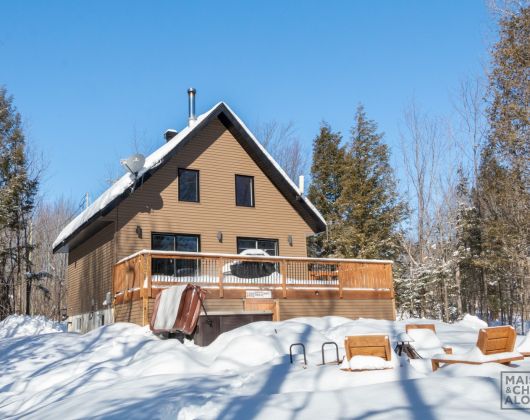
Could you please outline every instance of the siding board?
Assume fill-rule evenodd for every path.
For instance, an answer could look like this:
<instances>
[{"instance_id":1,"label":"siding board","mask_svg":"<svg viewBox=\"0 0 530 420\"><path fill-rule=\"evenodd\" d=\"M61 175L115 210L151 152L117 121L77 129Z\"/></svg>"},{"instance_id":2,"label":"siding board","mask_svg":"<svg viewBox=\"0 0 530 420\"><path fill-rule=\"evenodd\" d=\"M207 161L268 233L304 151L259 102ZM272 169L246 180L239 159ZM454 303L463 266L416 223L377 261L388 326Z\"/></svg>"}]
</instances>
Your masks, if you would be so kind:
<instances>
[{"instance_id":1,"label":"siding board","mask_svg":"<svg viewBox=\"0 0 530 420\"><path fill-rule=\"evenodd\" d=\"M95 234L91 238L69 252L68 261L67 284L67 312L69 316L104 309L102 304L106 297L106 293L112 290L113 243L114 225L110 224Z\"/></svg>"},{"instance_id":2,"label":"siding board","mask_svg":"<svg viewBox=\"0 0 530 420\"><path fill-rule=\"evenodd\" d=\"M312 233L311 229L297 212L276 188L234 137L217 118L202 130L174 157L131 195L119 205L118 259L144 248L151 248L151 232L164 232L201 234L201 251L208 252L236 253L236 236L278 239L280 254L286 256L306 256L306 237ZM177 168L187 168L200 170L201 203L178 202ZM256 206L252 208L235 206L235 173L254 176ZM142 226L142 239L137 235L135 226ZM288 245L287 240L288 235L293 235L293 246ZM223 233L223 241L219 242L216 235L219 231Z\"/></svg>"}]
</instances>

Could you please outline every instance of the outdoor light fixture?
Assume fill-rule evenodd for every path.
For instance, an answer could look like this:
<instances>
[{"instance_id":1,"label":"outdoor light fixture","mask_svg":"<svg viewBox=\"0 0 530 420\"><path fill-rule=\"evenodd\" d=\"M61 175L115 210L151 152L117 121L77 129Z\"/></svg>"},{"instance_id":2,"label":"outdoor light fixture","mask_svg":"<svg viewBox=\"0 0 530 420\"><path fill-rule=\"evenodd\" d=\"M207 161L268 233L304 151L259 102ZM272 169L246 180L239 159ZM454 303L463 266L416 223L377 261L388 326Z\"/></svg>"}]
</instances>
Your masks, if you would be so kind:
<instances>
[{"instance_id":1,"label":"outdoor light fixture","mask_svg":"<svg viewBox=\"0 0 530 420\"><path fill-rule=\"evenodd\" d=\"M142 239L142 229L140 225L137 225L136 228L136 233L138 237L138 238Z\"/></svg>"},{"instance_id":2,"label":"outdoor light fixture","mask_svg":"<svg viewBox=\"0 0 530 420\"><path fill-rule=\"evenodd\" d=\"M220 231L218 231L216 236L218 241L221 242L223 241L223 233Z\"/></svg>"},{"instance_id":3,"label":"outdoor light fixture","mask_svg":"<svg viewBox=\"0 0 530 420\"><path fill-rule=\"evenodd\" d=\"M293 246L293 239L292 235L288 235L287 240L289 245L292 246Z\"/></svg>"}]
</instances>

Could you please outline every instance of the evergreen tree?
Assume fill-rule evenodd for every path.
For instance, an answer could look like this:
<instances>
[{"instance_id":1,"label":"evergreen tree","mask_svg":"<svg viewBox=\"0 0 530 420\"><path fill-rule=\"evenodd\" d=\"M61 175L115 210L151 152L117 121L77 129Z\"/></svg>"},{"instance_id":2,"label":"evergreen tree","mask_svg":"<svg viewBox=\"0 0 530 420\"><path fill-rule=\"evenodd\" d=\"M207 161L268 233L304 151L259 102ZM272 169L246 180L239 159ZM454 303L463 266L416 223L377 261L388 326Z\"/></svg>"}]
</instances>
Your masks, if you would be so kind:
<instances>
[{"instance_id":1,"label":"evergreen tree","mask_svg":"<svg viewBox=\"0 0 530 420\"><path fill-rule=\"evenodd\" d=\"M502 165L507 165L521 177L526 177L526 188L528 184L530 156L530 12L530 6L520 8L518 12L500 20L500 27L499 40L493 50L493 68L489 76L491 101L488 111L488 116L491 128L489 139L492 147L497 158Z\"/></svg>"},{"instance_id":2,"label":"evergreen tree","mask_svg":"<svg viewBox=\"0 0 530 420\"><path fill-rule=\"evenodd\" d=\"M20 289L27 280L26 273L31 273L30 254L31 250L29 226L38 186L38 179L30 174L30 169L26 154L26 145L21 122L21 118L13 104L12 97L8 96L5 88L0 88L0 319L11 313L15 310L15 301L17 285L20 293ZM31 284L27 284L28 297L31 290Z\"/></svg>"},{"instance_id":3,"label":"evergreen tree","mask_svg":"<svg viewBox=\"0 0 530 420\"><path fill-rule=\"evenodd\" d=\"M338 201L343 221L340 238L338 242L338 253L345 257L372 258L383 258L394 259L398 256L400 247L400 236L399 227L405 216L406 206L399 198L392 168L390 167L388 146L382 142L383 134L377 132L377 125L374 121L367 118L364 108L360 105L357 109L355 117L355 123L351 130L351 139L345 158L345 164L341 181L342 192Z\"/></svg>"},{"instance_id":4,"label":"evergreen tree","mask_svg":"<svg viewBox=\"0 0 530 420\"><path fill-rule=\"evenodd\" d=\"M525 305L528 286L526 282L530 275L530 255L528 245L530 241L530 157L530 53L530 7L526 6L500 20L499 39L492 52L493 64L490 76L490 101L488 109L488 119L490 126L486 145L483 152L479 174L478 187L480 214L480 224L483 246L480 260L484 295L482 306L487 307L492 317L512 323L516 313L526 314Z\"/></svg>"},{"instance_id":5,"label":"evergreen tree","mask_svg":"<svg viewBox=\"0 0 530 420\"><path fill-rule=\"evenodd\" d=\"M457 306L458 314L469 313L477 313L481 306L483 293L480 271L480 256L482 252L482 237L480 227L480 215L476 201L476 192L469 189L469 182L461 167L458 171L459 179L456 191L457 204L455 249L454 253L455 259L455 270L454 274L457 291Z\"/></svg>"},{"instance_id":6,"label":"evergreen tree","mask_svg":"<svg viewBox=\"0 0 530 420\"><path fill-rule=\"evenodd\" d=\"M331 256L336 255L337 245L342 226L342 219L338 203L342 190L342 183L345 153L341 145L342 137L340 133L334 132L327 123L322 123L318 135L313 142L313 157L311 169L311 183L308 194L309 198L321 213L327 222L327 231L314 236L309 240L309 253L315 256Z\"/></svg>"}]
</instances>

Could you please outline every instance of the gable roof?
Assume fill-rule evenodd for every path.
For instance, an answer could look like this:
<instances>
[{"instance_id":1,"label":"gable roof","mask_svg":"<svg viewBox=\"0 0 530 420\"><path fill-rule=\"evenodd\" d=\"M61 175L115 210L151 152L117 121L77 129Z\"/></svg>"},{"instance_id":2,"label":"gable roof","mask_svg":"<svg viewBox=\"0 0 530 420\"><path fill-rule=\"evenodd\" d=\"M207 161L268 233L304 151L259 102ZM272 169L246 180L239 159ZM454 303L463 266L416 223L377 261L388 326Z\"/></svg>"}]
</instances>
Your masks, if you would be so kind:
<instances>
[{"instance_id":1,"label":"gable roof","mask_svg":"<svg viewBox=\"0 0 530 420\"><path fill-rule=\"evenodd\" d=\"M97 219L111 211L116 205L133 192L135 187L141 182L145 182L154 172L171 158L205 126L214 118L218 118L240 143L245 150L249 153L267 176L304 219L315 233L325 230L326 222L320 213L308 199L300 191L297 186L261 144L242 121L224 102L220 102L208 111L198 116L194 124L186 127L175 136L147 157L144 166L135 179L131 173L126 173L100 196L88 207L65 226L53 243L53 252L65 252L69 251L68 242Z\"/></svg>"}]
</instances>

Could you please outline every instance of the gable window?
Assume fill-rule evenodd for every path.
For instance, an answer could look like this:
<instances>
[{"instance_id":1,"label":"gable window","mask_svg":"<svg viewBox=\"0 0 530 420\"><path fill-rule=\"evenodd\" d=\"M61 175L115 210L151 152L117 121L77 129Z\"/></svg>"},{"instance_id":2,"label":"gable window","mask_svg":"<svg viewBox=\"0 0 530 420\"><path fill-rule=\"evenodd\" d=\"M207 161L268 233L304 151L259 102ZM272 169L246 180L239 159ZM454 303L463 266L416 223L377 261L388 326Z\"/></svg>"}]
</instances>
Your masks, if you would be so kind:
<instances>
[{"instance_id":1,"label":"gable window","mask_svg":"<svg viewBox=\"0 0 530 420\"><path fill-rule=\"evenodd\" d=\"M200 239L199 235L181 234L172 234L152 233L152 250L170 251L199 252L200 248ZM172 276L192 276L196 274L198 267L198 260L184 259L152 258L152 274Z\"/></svg>"},{"instance_id":2,"label":"gable window","mask_svg":"<svg viewBox=\"0 0 530 420\"><path fill-rule=\"evenodd\" d=\"M278 240L276 239L247 238L237 237L237 252L239 255L242 251L250 249L258 249L266 251L269 255L274 256L278 256L279 254Z\"/></svg>"},{"instance_id":3,"label":"gable window","mask_svg":"<svg viewBox=\"0 0 530 420\"><path fill-rule=\"evenodd\" d=\"M179 201L195 202L199 202L199 170L186 169L178 168L178 193Z\"/></svg>"},{"instance_id":4,"label":"gable window","mask_svg":"<svg viewBox=\"0 0 530 420\"><path fill-rule=\"evenodd\" d=\"M255 206L254 197L254 177L241 175L235 175L236 203L237 206L253 207Z\"/></svg>"}]
</instances>

